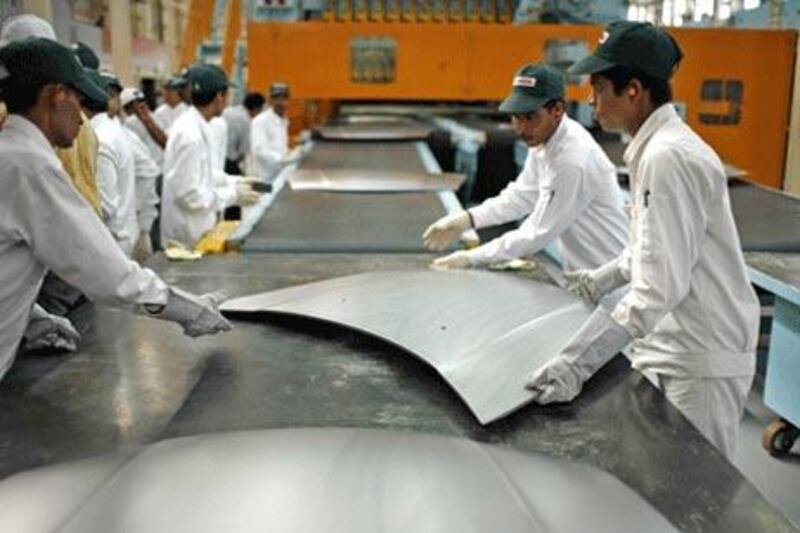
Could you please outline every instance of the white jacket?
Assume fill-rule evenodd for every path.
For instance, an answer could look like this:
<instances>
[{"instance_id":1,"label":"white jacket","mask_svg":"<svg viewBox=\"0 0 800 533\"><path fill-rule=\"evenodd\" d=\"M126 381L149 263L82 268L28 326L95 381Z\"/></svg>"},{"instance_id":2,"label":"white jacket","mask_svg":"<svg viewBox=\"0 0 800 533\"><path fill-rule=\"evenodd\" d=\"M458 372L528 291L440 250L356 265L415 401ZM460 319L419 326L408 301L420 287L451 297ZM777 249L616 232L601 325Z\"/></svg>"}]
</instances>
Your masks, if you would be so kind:
<instances>
[{"instance_id":1,"label":"white jacket","mask_svg":"<svg viewBox=\"0 0 800 533\"><path fill-rule=\"evenodd\" d=\"M223 117L227 123L228 127L228 134L226 152L226 158L233 161L242 161L247 155L250 149L250 132L251 118L247 109L242 105L227 107L223 113Z\"/></svg>"},{"instance_id":2,"label":"white jacket","mask_svg":"<svg viewBox=\"0 0 800 533\"><path fill-rule=\"evenodd\" d=\"M134 158L129 137L121 124L106 113L97 113L90 122L97 136L99 146L97 162L97 182L104 219L110 231L126 255L130 256L139 234L139 228L136 212L136 184Z\"/></svg>"},{"instance_id":3,"label":"white jacket","mask_svg":"<svg viewBox=\"0 0 800 533\"><path fill-rule=\"evenodd\" d=\"M224 172L226 152L228 140L228 126L226 121L222 116L218 116L211 119L209 122L213 137L212 165L215 171L220 172Z\"/></svg>"},{"instance_id":4,"label":"white jacket","mask_svg":"<svg viewBox=\"0 0 800 533\"><path fill-rule=\"evenodd\" d=\"M288 137L289 120L276 114L272 108L268 108L260 113L252 120L250 128L250 144L253 166L253 174L268 183L272 183L282 169L282 161L289 152Z\"/></svg>"},{"instance_id":5,"label":"white jacket","mask_svg":"<svg viewBox=\"0 0 800 533\"><path fill-rule=\"evenodd\" d=\"M631 280L629 291L612 312L612 318L634 337L633 365L642 370L683 377L747 377L753 374L759 325L759 303L748 279L739 239L731 211L724 168L715 152L682 121L671 104L664 104L648 118L633 138L623 157L630 168L632 201L631 239L620 271Z\"/></svg>"},{"instance_id":6,"label":"white jacket","mask_svg":"<svg viewBox=\"0 0 800 533\"><path fill-rule=\"evenodd\" d=\"M167 135L175 122L182 114L188 110L189 106L183 102L179 102L175 107L171 107L166 102L157 107L153 114L164 131Z\"/></svg>"},{"instance_id":7,"label":"white jacket","mask_svg":"<svg viewBox=\"0 0 800 533\"><path fill-rule=\"evenodd\" d=\"M150 156L160 168L163 164L164 158L164 149L155 141L147 130L145 126L137 116L133 115L129 115L124 119L124 124L139 137L148 149ZM154 117L155 122L164 130L163 125L157 117Z\"/></svg>"},{"instance_id":8,"label":"white jacket","mask_svg":"<svg viewBox=\"0 0 800 533\"><path fill-rule=\"evenodd\" d=\"M615 167L589 133L578 123L565 115L553 135L545 145L530 149L523 170L515 181L511 183L498 195L469 210L476 228L501 224L527 217L520 227L469 252L472 265L479 265L531 256L552 242L556 243L566 270L593 269L618 256L624 248L627 241L628 220L623 208L623 198L617 180Z\"/></svg>"},{"instance_id":9,"label":"white jacket","mask_svg":"<svg viewBox=\"0 0 800 533\"><path fill-rule=\"evenodd\" d=\"M236 201L236 188L220 177L221 172L215 171L212 164L213 154L213 135L209 124L195 107L191 108L174 123L170 133L165 154L161 218L162 243L170 239L178 241L189 247L193 246L204 234L215 226L218 212Z\"/></svg>"},{"instance_id":10,"label":"white jacket","mask_svg":"<svg viewBox=\"0 0 800 533\"><path fill-rule=\"evenodd\" d=\"M0 196L0 378L4 375L12 363L45 273L49 269L96 301L121 307L133 307L137 304L166 304L168 287L152 272L127 259L93 210L74 187L46 138L34 124L18 115L10 115L0 133L0 188L3 192Z\"/></svg>"},{"instance_id":11,"label":"white jacket","mask_svg":"<svg viewBox=\"0 0 800 533\"><path fill-rule=\"evenodd\" d=\"M149 232L158 215L159 198L156 189L156 181L161 172L160 167L152 160L146 147L139 137L127 127L124 128L129 137L134 158L135 175L136 181L135 187L136 195L136 211L140 232Z\"/></svg>"}]
</instances>

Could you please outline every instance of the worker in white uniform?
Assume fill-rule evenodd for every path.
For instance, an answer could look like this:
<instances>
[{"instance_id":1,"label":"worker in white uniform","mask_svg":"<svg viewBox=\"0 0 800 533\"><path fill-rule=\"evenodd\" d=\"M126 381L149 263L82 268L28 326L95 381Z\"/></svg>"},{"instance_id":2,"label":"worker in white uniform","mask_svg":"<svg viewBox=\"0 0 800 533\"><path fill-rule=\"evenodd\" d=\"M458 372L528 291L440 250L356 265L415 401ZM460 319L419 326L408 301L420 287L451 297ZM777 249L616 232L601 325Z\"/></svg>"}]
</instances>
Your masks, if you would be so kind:
<instances>
[{"instance_id":1,"label":"worker in white uniform","mask_svg":"<svg viewBox=\"0 0 800 533\"><path fill-rule=\"evenodd\" d=\"M518 134L529 145L529 153L522 173L496 197L488 199L478 206L446 216L429 227L423 236L426 247L436 251L442 250L467 229L498 225L526 217L520 227L472 250L458 251L434 261L435 267L454 268L475 267L522 258L529 258L551 243L555 243L565 269L596 268L620 254L626 245L628 221L623 209L623 197L617 181L615 168L598 144L582 126L565 114L564 83L561 73L547 65L529 64L519 70L512 81L512 93L500 105L500 111L511 115L513 124Z\"/></svg>"},{"instance_id":2,"label":"worker in white uniform","mask_svg":"<svg viewBox=\"0 0 800 533\"><path fill-rule=\"evenodd\" d=\"M189 107L183 100L181 96L181 91L187 84L186 79L180 76L174 76L167 81L164 86L164 101L161 105L157 107L153 114L167 135L173 124Z\"/></svg>"},{"instance_id":3,"label":"worker in white uniform","mask_svg":"<svg viewBox=\"0 0 800 533\"><path fill-rule=\"evenodd\" d=\"M124 124L139 137L142 142L147 146L150 156L159 166L163 166L164 156L164 152L167 141L167 135L164 126L157 117L152 114L145 100L136 100L129 103L123 107L125 117Z\"/></svg>"},{"instance_id":4,"label":"worker in white uniform","mask_svg":"<svg viewBox=\"0 0 800 533\"><path fill-rule=\"evenodd\" d=\"M258 92L251 92L246 95L241 105L229 106L223 113L223 118L227 121L228 129L225 168L226 173L234 175L241 175L245 174L243 166L250 149L250 128L252 120L262 111L267 100Z\"/></svg>"},{"instance_id":5,"label":"worker in white uniform","mask_svg":"<svg viewBox=\"0 0 800 533\"><path fill-rule=\"evenodd\" d=\"M176 121L170 133L165 155L161 223L162 243L174 240L191 249L206 232L214 228L220 212L230 205L251 205L259 200L260 194L253 190L250 183L224 174L221 169L214 169L214 135L209 125L211 119L220 115L225 107L229 83L223 71L215 65L197 64L191 67L186 74L191 89L192 107Z\"/></svg>"},{"instance_id":6,"label":"worker in white uniform","mask_svg":"<svg viewBox=\"0 0 800 533\"><path fill-rule=\"evenodd\" d=\"M119 99L116 88L112 89L107 83L108 76L104 77L97 71L86 69L86 73L94 83L107 92L107 99L99 101L84 98L84 109L97 136L99 145L97 164L97 180L103 218L108 228L126 256L130 257L139 234L136 213L135 172L133 155L130 141L121 124L111 116L109 110L119 109Z\"/></svg>"},{"instance_id":7,"label":"worker in white uniform","mask_svg":"<svg viewBox=\"0 0 800 533\"><path fill-rule=\"evenodd\" d=\"M284 166L290 162L288 138L289 122L286 113L290 96L289 87L283 83L273 83L270 88L269 95L269 107L256 116L252 121L250 128L250 145L253 168L253 174L268 184L272 184Z\"/></svg>"},{"instance_id":8,"label":"worker in white uniform","mask_svg":"<svg viewBox=\"0 0 800 533\"><path fill-rule=\"evenodd\" d=\"M72 343L79 342L79 336L68 320L48 314L33 304L48 268L96 301L179 323L187 335L196 336L230 329L230 324L217 312L221 295L211 294L198 297L167 285L152 272L127 259L87 202L79 194L55 154L54 147L68 147L73 143L81 124L81 97L100 102L106 95L88 77L69 48L49 39L29 38L0 48L0 86L9 114L0 138L0 188L4 191L0 198L0 333L0 378L9 370L22 339L33 335L41 338L56 335Z\"/></svg>"},{"instance_id":9,"label":"worker in white uniform","mask_svg":"<svg viewBox=\"0 0 800 533\"><path fill-rule=\"evenodd\" d=\"M629 281L628 290L610 313L600 306L561 354L529 378L528 386L539 403L569 401L578 394L584 381L632 340L632 365L649 377L697 428L729 458L734 454L739 423L754 373L759 321L759 303L748 279L739 239L731 211L724 167L715 152L682 121L671 103L670 79L683 55L677 43L668 33L649 24L624 21L610 24L594 54L572 67L571 73L591 75L592 98L597 120L605 130L625 132L633 137L623 156L630 170L632 205L631 240L623 255L598 269L570 274L574 290L593 301Z\"/></svg>"}]
</instances>

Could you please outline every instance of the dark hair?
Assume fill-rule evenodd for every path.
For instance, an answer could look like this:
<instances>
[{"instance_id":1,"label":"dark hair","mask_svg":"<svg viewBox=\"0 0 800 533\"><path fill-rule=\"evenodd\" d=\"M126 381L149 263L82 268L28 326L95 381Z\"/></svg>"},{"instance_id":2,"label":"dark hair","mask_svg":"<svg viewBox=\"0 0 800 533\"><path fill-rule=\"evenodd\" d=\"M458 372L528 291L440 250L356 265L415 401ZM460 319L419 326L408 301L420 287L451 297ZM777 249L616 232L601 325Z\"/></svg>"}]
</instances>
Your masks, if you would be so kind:
<instances>
[{"instance_id":1,"label":"dark hair","mask_svg":"<svg viewBox=\"0 0 800 533\"><path fill-rule=\"evenodd\" d=\"M209 105L215 99L218 94L222 93L223 95L227 93L227 89L221 91L212 92L198 91L191 91L191 103L198 107L205 107Z\"/></svg>"},{"instance_id":2,"label":"dark hair","mask_svg":"<svg viewBox=\"0 0 800 533\"><path fill-rule=\"evenodd\" d=\"M263 108L266 102L265 98L261 93L255 92L251 92L246 95L243 101L243 104L245 108L252 111Z\"/></svg>"},{"instance_id":3,"label":"dark hair","mask_svg":"<svg viewBox=\"0 0 800 533\"><path fill-rule=\"evenodd\" d=\"M634 79L638 80L645 89L649 90L652 104L657 107L672 101L673 96L671 86L668 80L654 77L644 72L639 69L626 67L617 65L607 70L599 72L596 74L610 80L614 88L615 94L620 95L630 83Z\"/></svg>"},{"instance_id":4,"label":"dark hair","mask_svg":"<svg viewBox=\"0 0 800 533\"><path fill-rule=\"evenodd\" d=\"M565 100L566 99L558 97L560 98L554 98L547 101L543 106L544 109L550 110L554 109L558 103L560 103L565 106L566 104Z\"/></svg>"},{"instance_id":5,"label":"dark hair","mask_svg":"<svg viewBox=\"0 0 800 533\"><path fill-rule=\"evenodd\" d=\"M8 114L17 114L26 112L35 106L37 102L42 89L44 88L45 84L16 84L3 87L2 92L2 100L5 102Z\"/></svg>"}]
</instances>

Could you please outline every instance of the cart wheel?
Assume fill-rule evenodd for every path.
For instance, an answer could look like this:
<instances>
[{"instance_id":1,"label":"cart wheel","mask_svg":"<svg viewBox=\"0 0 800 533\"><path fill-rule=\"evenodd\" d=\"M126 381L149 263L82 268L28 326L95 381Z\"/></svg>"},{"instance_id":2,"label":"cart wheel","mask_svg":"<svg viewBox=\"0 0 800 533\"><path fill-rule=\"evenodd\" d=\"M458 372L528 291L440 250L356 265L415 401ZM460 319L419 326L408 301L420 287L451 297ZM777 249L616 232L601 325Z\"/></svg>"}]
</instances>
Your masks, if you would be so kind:
<instances>
[{"instance_id":1,"label":"cart wheel","mask_svg":"<svg viewBox=\"0 0 800 533\"><path fill-rule=\"evenodd\" d=\"M770 455L777 456L783 456L789 453L800 433L800 429L793 426L785 420L781 419L775 419L765 429L762 435L762 445Z\"/></svg>"}]
</instances>

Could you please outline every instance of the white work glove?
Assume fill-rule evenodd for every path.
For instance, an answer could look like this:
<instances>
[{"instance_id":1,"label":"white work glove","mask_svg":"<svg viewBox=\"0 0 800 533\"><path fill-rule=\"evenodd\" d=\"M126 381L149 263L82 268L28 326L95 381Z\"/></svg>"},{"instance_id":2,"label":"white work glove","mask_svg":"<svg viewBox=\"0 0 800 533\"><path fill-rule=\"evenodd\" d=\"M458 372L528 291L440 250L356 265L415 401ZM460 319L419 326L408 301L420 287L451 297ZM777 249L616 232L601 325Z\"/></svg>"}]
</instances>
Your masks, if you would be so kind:
<instances>
[{"instance_id":1,"label":"white work glove","mask_svg":"<svg viewBox=\"0 0 800 533\"><path fill-rule=\"evenodd\" d=\"M423 235L423 241L426 248L432 251L442 251L456 238L471 227L471 220L466 210L461 212L450 214L443 217L427 228Z\"/></svg>"},{"instance_id":2,"label":"white work glove","mask_svg":"<svg viewBox=\"0 0 800 533\"><path fill-rule=\"evenodd\" d=\"M151 238L149 232L142 231L134 246L132 253L132 258L139 263L143 262L153 255L153 251Z\"/></svg>"},{"instance_id":3,"label":"white work glove","mask_svg":"<svg viewBox=\"0 0 800 533\"><path fill-rule=\"evenodd\" d=\"M38 305L34 305L29 316L29 321L24 334L25 350L55 349L64 351L73 352L77 350L77 345L81 339L81 335L67 318L51 314Z\"/></svg>"},{"instance_id":4,"label":"white work glove","mask_svg":"<svg viewBox=\"0 0 800 533\"><path fill-rule=\"evenodd\" d=\"M583 383L631 342L632 338L627 331L613 320L605 309L598 307L584 324L575 336L559 355L531 374L526 380L526 387L532 391L534 401L540 404L547 404L557 402L568 402L575 398L581 390Z\"/></svg>"},{"instance_id":5,"label":"white work glove","mask_svg":"<svg viewBox=\"0 0 800 533\"><path fill-rule=\"evenodd\" d=\"M565 272L564 276L568 284L567 289L589 302L595 304L605 295L628 282L623 276L619 264L622 258L621 256L593 270L581 270L570 272Z\"/></svg>"},{"instance_id":6,"label":"white work glove","mask_svg":"<svg viewBox=\"0 0 800 533\"><path fill-rule=\"evenodd\" d=\"M175 322L182 326L185 334L191 337L214 334L223 331L230 331L233 326L219 313L218 305L227 299L227 295L221 291L198 296L174 287L170 287L168 299L166 305L154 309L148 305L142 306L145 314L151 317Z\"/></svg>"},{"instance_id":7,"label":"white work glove","mask_svg":"<svg viewBox=\"0 0 800 533\"><path fill-rule=\"evenodd\" d=\"M471 268L471 262L469 254L467 251L458 251L451 254L435 259L432 263L432 268L437 269L462 269Z\"/></svg>"},{"instance_id":8,"label":"white work glove","mask_svg":"<svg viewBox=\"0 0 800 533\"><path fill-rule=\"evenodd\" d=\"M287 166L299 162L301 158L300 154L289 153L282 158L280 162L281 166Z\"/></svg>"},{"instance_id":9,"label":"white work glove","mask_svg":"<svg viewBox=\"0 0 800 533\"><path fill-rule=\"evenodd\" d=\"M261 193L254 191L251 184L246 183L237 180L236 187L236 197L235 204L242 206L249 206L258 203L261 197Z\"/></svg>"}]
</instances>

